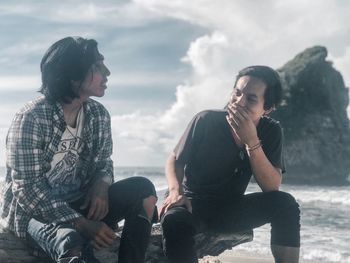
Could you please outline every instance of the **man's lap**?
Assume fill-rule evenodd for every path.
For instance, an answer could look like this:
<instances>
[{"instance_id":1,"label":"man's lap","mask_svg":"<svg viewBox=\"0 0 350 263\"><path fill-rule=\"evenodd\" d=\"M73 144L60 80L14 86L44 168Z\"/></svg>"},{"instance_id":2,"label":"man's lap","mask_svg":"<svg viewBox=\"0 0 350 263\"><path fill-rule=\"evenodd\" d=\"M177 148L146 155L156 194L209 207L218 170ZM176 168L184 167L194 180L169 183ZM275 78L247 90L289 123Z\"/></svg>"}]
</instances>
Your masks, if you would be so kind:
<instances>
[{"instance_id":1,"label":"man's lap","mask_svg":"<svg viewBox=\"0 0 350 263\"><path fill-rule=\"evenodd\" d=\"M193 225L197 230L197 232L203 229L226 233L229 232L235 232L249 230L263 225L271 221L271 215L273 211L272 207L276 200L280 196L272 192L267 193L261 192L244 195L213 200L215 199L192 199L192 214L188 212L185 208L179 209L178 208L173 211L168 211L166 215L171 214L175 217L177 213L179 220L189 220L185 218L191 217L193 221ZM189 216L184 214L189 213ZM282 192L277 192L280 193L285 194Z\"/></svg>"}]
</instances>

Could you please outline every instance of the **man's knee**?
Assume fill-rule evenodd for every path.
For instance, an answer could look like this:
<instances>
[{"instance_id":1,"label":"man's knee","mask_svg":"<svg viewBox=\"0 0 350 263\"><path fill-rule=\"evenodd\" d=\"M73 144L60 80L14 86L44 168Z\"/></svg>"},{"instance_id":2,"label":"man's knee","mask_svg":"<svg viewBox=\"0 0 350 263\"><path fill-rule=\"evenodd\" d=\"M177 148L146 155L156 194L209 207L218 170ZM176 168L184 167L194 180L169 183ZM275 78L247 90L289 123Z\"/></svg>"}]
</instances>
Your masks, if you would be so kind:
<instances>
[{"instance_id":1,"label":"man's knee","mask_svg":"<svg viewBox=\"0 0 350 263\"><path fill-rule=\"evenodd\" d=\"M165 237L184 236L193 236L195 233L195 227L194 220L192 215L186 208L182 207L175 207L168 210L161 219L161 222L163 230L163 234Z\"/></svg>"},{"instance_id":2,"label":"man's knee","mask_svg":"<svg viewBox=\"0 0 350 263\"><path fill-rule=\"evenodd\" d=\"M86 245L86 241L77 231L71 230L66 230L62 231L58 231L57 235L61 235L61 238L57 239L57 250L56 248L58 259L62 258L71 257L81 257L82 255L82 250L85 245Z\"/></svg>"},{"instance_id":3,"label":"man's knee","mask_svg":"<svg viewBox=\"0 0 350 263\"><path fill-rule=\"evenodd\" d=\"M271 196L269 197L271 198L273 203L274 203L274 207L276 207L280 209L289 211L289 213L292 213L299 217L300 213L299 205L295 199L291 194L285 192L279 191L274 191L272 192L266 193Z\"/></svg>"},{"instance_id":4,"label":"man's knee","mask_svg":"<svg viewBox=\"0 0 350 263\"><path fill-rule=\"evenodd\" d=\"M274 207L274 211L272 219L272 225L274 229L278 229L279 232L288 225L288 229L296 235L300 230L300 210L299 205L295 199L291 194L283 192L278 191L274 192L270 192L273 197L273 201L272 206ZM295 238L296 240L299 238Z\"/></svg>"},{"instance_id":5,"label":"man's knee","mask_svg":"<svg viewBox=\"0 0 350 263\"><path fill-rule=\"evenodd\" d=\"M290 214L298 219L299 222L300 214L300 210L298 202L295 199L291 194L284 192L280 192L281 197L280 198L282 199L283 205L284 208L289 211L289 215Z\"/></svg>"},{"instance_id":6,"label":"man's knee","mask_svg":"<svg viewBox=\"0 0 350 263\"><path fill-rule=\"evenodd\" d=\"M142 197L145 198L151 196L155 196L156 198L156 191L153 183L148 179L144 177L133 177L134 183L139 187L137 187L139 190Z\"/></svg>"}]
</instances>

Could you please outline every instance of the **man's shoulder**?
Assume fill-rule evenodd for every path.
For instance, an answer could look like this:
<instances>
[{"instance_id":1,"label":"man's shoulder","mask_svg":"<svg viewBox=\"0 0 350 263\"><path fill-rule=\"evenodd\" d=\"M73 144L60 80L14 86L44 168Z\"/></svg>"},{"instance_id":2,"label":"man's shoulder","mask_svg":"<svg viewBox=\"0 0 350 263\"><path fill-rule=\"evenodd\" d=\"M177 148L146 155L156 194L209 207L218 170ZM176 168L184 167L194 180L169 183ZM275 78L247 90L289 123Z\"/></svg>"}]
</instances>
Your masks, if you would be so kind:
<instances>
[{"instance_id":1,"label":"man's shoulder","mask_svg":"<svg viewBox=\"0 0 350 263\"><path fill-rule=\"evenodd\" d=\"M263 116L260 121L257 130L258 128L258 132L263 133L271 133L271 131L274 133L282 133L282 127L279 121L272 118L268 116Z\"/></svg>"},{"instance_id":2,"label":"man's shoulder","mask_svg":"<svg viewBox=\"0 0 350 263\"><path fill-rule=\"evenodd\" d=\"M263 124L266 125L268 125L276 127L281 127L281 125L279 121L275 119L268 116L263 116L261 119Z\"/></svg>"},{"instance_id":3,"label":"man's shoulder","mask_svg":"<svg viewBox=\"0 0 350 263\"><path fill-rule=\"evenodd\" d=\"M50 112L53 106L46 100L44 96L40 96L28 102L18 111L17 111L16 115L23 115L21 116L30 115L34 116L46 114L49 110Z\"/></svg>"},{"instance_id":4,"label":"man's shoulder","mask_svg":"<svg viewBox=\"0 0 350 263\"><path fill-rule=\"evenodd\" d=\"M88 114L98 118L106 118L104 117L110 118L109 112L107 110L102 103L99 102L93 99L89 98L86 102L85 104Z\"/></svg>"},{"instance_id":5,"label":"man's shoulder","mask_svg":"<svg viewBox=\"0 0 350 263\"><path fill-rule=\"evenodd\" d=\"M221 119L227 115L227 114L226 110L220 109L207 109L209 110L204 110L196 114L195 117L198 118L209 120Z\"/></svg>"}]
</instances>

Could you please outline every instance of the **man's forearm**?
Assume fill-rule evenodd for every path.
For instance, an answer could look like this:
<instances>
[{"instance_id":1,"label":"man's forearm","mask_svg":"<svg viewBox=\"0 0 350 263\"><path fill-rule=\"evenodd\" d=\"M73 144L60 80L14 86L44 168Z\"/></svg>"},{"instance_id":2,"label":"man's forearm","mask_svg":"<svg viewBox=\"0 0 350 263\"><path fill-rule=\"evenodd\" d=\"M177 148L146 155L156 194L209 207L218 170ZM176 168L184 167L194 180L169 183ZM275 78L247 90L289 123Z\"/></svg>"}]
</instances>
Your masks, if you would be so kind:
<instances>
[{"instance_id":1,"label":"man's forearm","mask_svg":"<svg viewBox=\"0 0 350 263\"><path fill-rule=\"evenodd\" d=\"M168 158L166 164L166 170L165 172L168 184L168 187L169 191L175 191L181 194L183 193L182 184L182 183L184 176L184 166L180 164L176 163L175 155L172 152Z\"/></svg>"},{"instance_id":2,"label":"man's forearm","mask_svg":"<svg viewBox=\"0 0 350 263\"><path fill-rule=\"evenodd\" d=\"M281 183L281 172L279 168L274 167L271 163L267 158L261 146L260 147L250 151L247 151L249 156L250 162L254 176L257 182L263 191L274 191L278 190Z\"/></svg>"}]
</instances>

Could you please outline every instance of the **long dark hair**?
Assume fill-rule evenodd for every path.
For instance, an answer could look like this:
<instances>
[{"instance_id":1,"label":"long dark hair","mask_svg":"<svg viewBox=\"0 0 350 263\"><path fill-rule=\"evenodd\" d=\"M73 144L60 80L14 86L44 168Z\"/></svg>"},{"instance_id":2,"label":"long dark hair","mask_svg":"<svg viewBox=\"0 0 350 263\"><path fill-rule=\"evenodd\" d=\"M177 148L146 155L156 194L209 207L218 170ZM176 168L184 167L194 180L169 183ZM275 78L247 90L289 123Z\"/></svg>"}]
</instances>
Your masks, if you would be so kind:
<instances>
[{"instance_id":1,"label":"long dark hair","mask_svg":"<svg viewBox=\"0 0 350 263\"><path fill-rule=\"evenodd\" d=\"M92 39L86 39L79 37L66 37L54 43L46 52L41 61L40 68L41 68L42 84L40 91L51 102L57 102L69 103L74 99L79 97L79 89L77 90L73 88L72 81L77 81L81 84L91 67L97 60L97 42Z\"/></svg>"}]
</instances>

